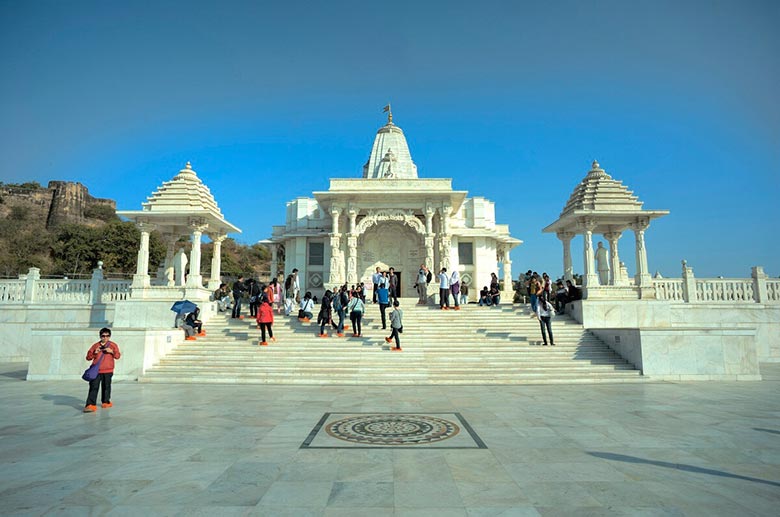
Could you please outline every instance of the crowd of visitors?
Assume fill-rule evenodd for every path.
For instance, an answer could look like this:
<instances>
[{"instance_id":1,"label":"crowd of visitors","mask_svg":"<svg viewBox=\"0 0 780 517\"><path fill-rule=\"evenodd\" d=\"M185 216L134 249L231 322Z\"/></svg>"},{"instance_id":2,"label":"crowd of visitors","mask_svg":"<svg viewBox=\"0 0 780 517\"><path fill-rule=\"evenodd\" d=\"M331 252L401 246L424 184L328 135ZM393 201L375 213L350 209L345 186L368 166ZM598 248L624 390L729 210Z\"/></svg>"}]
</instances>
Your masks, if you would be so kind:
<instances>
[{"instance_id":1,"label":"crowd of visitors","mask_svg":"<svg viewBox=\"0 0 780 517\"><path fill-rule=\"evenodd\" d=\"M266 285L254 279L245 280L240 276L232 283L232 300L228 285L223 283L213 294L220 311L231 310L231 318L242 319L242 304L248 303L250 316L255 318L262 333L260 344L267 345L267 338L275 342L272 328L274 311L290 316L297 308L297 316L302 323L314 320L319 327L318 337L344 337L345 331L351 328L353 337L363 337L363 320L367 303L378 305L382 330L390 329L391 333L385 340L394 345L393 350L400 350L400 336L403 327L399 296L399 277L392 266L385 271L377 267L371 277L371 301L366 300L366 286L361 282L351 286L345 284L332 290L327 289L320 301L308 290L301 299L298 269L293 269L282 284L276 277ZM539 274L530 270L520 276L517 290L528 296L532 312L540 322L543 344L555 346L550 319L557 312L563 312L569 303L580 298L580 290L569 281L552 281L547 273ZM448 272L445 266L438 272L439 310L458 310L469 301L469 286L463 283L459 271ZM477 301L479 306L499 308L501 301L501 287L496 273L491 273L490 282L479 291ZM413 285L417 292L419 305L429 305L428 289L434 275L425 264L421 264ZM186 321L198 334L203 328ZM319 310L315 319L315 305L319 303Z\"/></svg>"}]
</instances>

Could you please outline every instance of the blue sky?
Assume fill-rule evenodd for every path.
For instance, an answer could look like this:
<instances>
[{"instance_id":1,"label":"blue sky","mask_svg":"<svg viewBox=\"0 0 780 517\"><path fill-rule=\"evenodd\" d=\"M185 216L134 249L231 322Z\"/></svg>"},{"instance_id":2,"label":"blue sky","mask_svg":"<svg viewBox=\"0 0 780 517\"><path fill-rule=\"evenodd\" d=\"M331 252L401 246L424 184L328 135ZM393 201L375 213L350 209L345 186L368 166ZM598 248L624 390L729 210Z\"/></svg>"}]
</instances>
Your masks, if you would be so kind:
<instances>
[{"instance_id":1,"label":"blue sky","mask_svg":"<svg viewBox=\"0 0 780 517\"><path fill-rule=\"evenodd\" d=\"M215 196L226 218L244 230L239 240L250 243L269 237L272 225L283 224L285 201L327 188L330 177L360 177L377 129L385 122L380 108L392 102L395 122L404 129L421 178L452 177L454 188L496 201L498 222L509 224L513 235L526 242L512 252L514 274L529 268L561 274L561 243L540 230L556 219L574 187L585 176L593 159L636 193L649 209L669 209L672 214L653 223L646 234L650 268L668 277L680 275L680 260L686 258L698 276L746 277L751 265L763 265L770 275L779 276L780 165L780 3L771 1L439 2L208 2L0 1L0 182L81 180L94 196L115 198L120 209L135 209L189 160ZM621 255L633 273L633 236L629 231L620 242ZM574 241L575 271L581 271L581 240Z\"/></svg>"}]
</instances>

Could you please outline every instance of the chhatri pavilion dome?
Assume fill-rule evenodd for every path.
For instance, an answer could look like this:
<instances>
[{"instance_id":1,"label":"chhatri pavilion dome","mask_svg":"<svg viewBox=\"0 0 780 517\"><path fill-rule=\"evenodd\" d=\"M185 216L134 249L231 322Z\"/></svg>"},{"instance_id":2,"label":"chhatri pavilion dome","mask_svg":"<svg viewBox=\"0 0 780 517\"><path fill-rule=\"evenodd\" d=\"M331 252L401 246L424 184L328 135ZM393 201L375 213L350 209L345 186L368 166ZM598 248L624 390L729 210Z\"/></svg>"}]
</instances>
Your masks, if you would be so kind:
<instances>
[{"instance_id":1,"label":"chhatri pavilion dome","mask_svg":"<svg viewBox=\"0 0 780 517\"><path fill-rule=\"evenodd\" d=\"M470 197L466 191L453 190L451 178L419 178L403 130L394 123L388 105L388 121L377 132L361 178L331 178L329 190L313 192L313 197L299 197L287 203L285 224L273 227L272 237L266 243L270 244L272 253L272 277L298 268L301 288L316 295L345 283L352 285L362 282L371 287L371 275L378 266L382 271L393 267L399 277L401 296L413 296L417 272L423 262L436 274L441 268L460 271L463 284L472 287L469 297L475 298L482 286L489 285L492 273L499 274L499 266L504 278L511 278L510 250L523 242L510 236L508 225L496 223L494 202L480 196ZM511 281L504 284L507 296L511 291ZM437 283L431 282L431 293L437 290Z\"/></svg>"}]
</instances>

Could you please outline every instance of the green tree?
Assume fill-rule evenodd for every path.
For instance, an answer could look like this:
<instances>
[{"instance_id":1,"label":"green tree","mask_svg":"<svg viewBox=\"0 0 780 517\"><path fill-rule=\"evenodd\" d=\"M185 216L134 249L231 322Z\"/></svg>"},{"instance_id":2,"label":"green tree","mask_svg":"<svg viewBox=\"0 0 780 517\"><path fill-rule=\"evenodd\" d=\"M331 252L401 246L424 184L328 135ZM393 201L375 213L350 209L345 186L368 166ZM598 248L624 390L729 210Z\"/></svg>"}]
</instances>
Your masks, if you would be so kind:
<instances>
[{"instance_id":1,"label":"green tree","mask_svg":"<svg viewBox=\"0 0 780 517\"><path fill-rule=\"evenodd\" d=\"M118 219L114 209L110 205L102 204L93 204L86 208L84 214L85 217L91 219L97 219L106 222L110 222Z\"/></svg>"},{"instance_id":2,"label":"green tree","mask_svg":"<svg viewBox=\"0 0 780 517\"><path fill-rule=\"evenodd\" d=\"M52 255L54 259L54 273L69 276L85 276L90 274L97 260L97 253L100 237L98 229L76 224L68 224L58 227L55 242L52 247Z\"/></svg>"}]
</instances>

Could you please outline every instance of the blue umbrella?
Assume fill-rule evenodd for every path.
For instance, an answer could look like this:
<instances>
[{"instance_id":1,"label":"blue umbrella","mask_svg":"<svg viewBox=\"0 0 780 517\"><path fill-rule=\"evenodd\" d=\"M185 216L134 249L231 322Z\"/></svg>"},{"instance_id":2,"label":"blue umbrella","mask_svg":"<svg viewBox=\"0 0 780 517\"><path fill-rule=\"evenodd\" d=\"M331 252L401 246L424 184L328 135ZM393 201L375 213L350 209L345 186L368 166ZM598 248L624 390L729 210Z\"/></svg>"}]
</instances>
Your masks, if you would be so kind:
<instances>
[{"instance_id":1,"label":"blue umbrella","mask_svg":"<svg viewBox=\"0 0 780 517\"><path fill-rule=\"evenodd\" d=\"M171 308L171 310L179 314L189 313L194 311L197 307L196 304L188 300L176 301Z\"/></svg>"}]
</instances>

